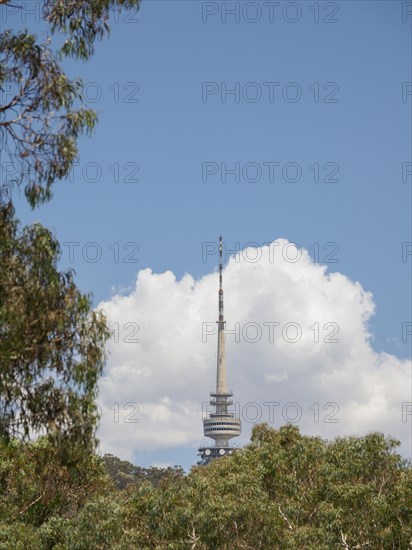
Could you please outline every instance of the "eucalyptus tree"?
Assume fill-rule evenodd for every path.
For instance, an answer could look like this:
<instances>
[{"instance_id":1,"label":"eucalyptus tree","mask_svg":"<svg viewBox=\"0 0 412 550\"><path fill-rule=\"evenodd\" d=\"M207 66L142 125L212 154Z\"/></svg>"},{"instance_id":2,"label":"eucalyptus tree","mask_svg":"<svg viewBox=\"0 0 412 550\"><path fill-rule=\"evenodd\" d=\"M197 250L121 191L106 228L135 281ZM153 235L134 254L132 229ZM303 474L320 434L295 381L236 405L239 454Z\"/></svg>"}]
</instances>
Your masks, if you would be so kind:
<instances>
[{"instance_id":1,"label":"eucalyptus tree","mask_svg":"<svg viewBox=\"0 0 412 550\"><path fill-rule=\"evenodd\" d=\"M82 82L78 79L70 79L65 73L61 65L62 58L69 57L86 60L93 54L96 41L101 40L110 32L109 21L111 12L123 9L139 9L140 0L45 0L42 6L44 22L61 45L57 50L52 48L51 40L40 42L35 34L26 29L17 31L5 29L0 35L0 91L1 95L0 116L0 136L3 152L3 175L8 180L2 182L2 198L7 201L13 188L23 184L26 197L32 207L49 199L53 182L69 174L78 153L77 142L80 135L90 133L94 127L97 119L94 111L84 106L82 95ZM20 0L13 0L17 7L24 7Z\"/></svg>"},{"instance_id":2,"label":"eucalyptus tree","mask_svg":"<svg viewBox=\"0 0 412 550\"><path fill-rule=\"evenodd\" d=\"M0 438L10 439L16 436L27 439L34 435L47 434L58 442L61 450L80 444L84 450L93 449L95 430L98 418L95 403L98 379L103 369L105 357L104 345L109 335L104 316L92 310L91 297L80 292L76 286L73 271L59 272L58 265L60 246L54 235L40 224L21 228L15 217L14 194L21 187L31 207L35 207L52 198L52 184L68 175L78 154L78 139L83 134L90 134L97 121L96 112L84 106L81 80L72 79L65 73L62 64L65 57L86 60L93 54L96 43L108 35L110 15L113 10L138 9L141 0L45 0L42 4L43 23L60 46L54 50L51 40L40 42L35 34L27 29L4 29L0 35L0 136L2 148L0 195ZM22 0L13 0L14 9L23 8Z\"/></svg>"}]
</instances>

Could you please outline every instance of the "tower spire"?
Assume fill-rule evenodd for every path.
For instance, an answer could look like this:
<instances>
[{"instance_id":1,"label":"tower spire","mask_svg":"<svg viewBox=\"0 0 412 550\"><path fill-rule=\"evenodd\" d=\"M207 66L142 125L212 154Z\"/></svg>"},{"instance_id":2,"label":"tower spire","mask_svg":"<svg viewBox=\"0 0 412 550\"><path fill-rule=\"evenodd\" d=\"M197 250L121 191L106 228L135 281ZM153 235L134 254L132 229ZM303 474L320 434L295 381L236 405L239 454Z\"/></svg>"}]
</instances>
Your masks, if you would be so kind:
<instances>
[{"instance_id":1,"label":"tower spire","mask_svg":"<svg viewBox=\"0 0 412 550\"><path fill-rule=\"evenodd\" d=\"M218 337L217 360L216 394L222 393L227 394L228 392L226 376L225 333L224 308L223 280L222 239L222 235L219 238L219 288L218 295L219 317L217 322L218 326Z\"/></svg>"},{"instance_id":2,"label":"tower spire","mask_svg":"<svg viewBox=\"0 0 412 550\"><path fill-rule=\"evenodd\" d=\"M219 276L218 307L219 315L217 323L218 327L217 360L216 388L210 394L212 398L210 404L215 408L215 412L209 414L203 419L204 431L204 435L214 440L216 444L213 446L200 448L198 454L200 454L202 459L201 464L206 464L210 459L233 453L233 447L229 446L229 440L240 435L241 431L241 423L239 418L237 418L233 412L229 412L229 406L233 405L231 398L234 394L227 388L226 369L225 338L224 304L223 295L223 244L222 235L219 238Z\"/></svg>"},{"instance_id":3,"label":"tower spire","mask_svg":"<svg viewBox=\"0 0 412 550\"><path fill-rule=\"evenodd\" d=\"M220 236L219 239L219 321L223 322L223 263L222 256L223 258L222 245L222 236Z\"/></svg>"}]
</instances>

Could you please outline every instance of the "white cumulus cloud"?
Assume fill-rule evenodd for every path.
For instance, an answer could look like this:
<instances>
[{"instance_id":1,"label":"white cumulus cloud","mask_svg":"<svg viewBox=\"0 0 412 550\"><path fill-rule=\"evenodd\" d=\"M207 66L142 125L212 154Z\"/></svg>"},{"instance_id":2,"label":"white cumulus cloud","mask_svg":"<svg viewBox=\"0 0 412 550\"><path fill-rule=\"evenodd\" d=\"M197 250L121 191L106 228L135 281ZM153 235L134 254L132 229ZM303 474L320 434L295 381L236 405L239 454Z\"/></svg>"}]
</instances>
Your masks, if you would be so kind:
<instances>
[{"instance_id":1,"label":"white cumulus cloud","mask_svg":"<svg viewBox=\"0 0 412 550\"><path fill-rule=\"evenodd\" d=\"M283 239L279 240L253 251L242 251L230 259L224 270L227 365L229 386L234 390L235 407L243 423L242 437L234 441L239 445L247 443L254 421L265 421L276 427L289 420L298 423L303 433L333 437L337 435L363 434L371 430L383 431L401 440L406 455L411 450L410 417L402 420L402 404L412 401L410 362L373 350L367 324L375 309L372 296L360 284L337 272L329 274L325 266L314 263L305 250L291 252L294 245ZM195 446L202 441L202 412L215 382L216 360L216 332L218 275L215 271L195 281L188 273L179 281L170 270L159 275L146 268L138 273L134 289L98 304L106 313L113 331L107 368L101 381L99 402L103 411L100 432L101 450L131 459L134 449L146 451L182 446Z\"/></svg>"}]
</instances>

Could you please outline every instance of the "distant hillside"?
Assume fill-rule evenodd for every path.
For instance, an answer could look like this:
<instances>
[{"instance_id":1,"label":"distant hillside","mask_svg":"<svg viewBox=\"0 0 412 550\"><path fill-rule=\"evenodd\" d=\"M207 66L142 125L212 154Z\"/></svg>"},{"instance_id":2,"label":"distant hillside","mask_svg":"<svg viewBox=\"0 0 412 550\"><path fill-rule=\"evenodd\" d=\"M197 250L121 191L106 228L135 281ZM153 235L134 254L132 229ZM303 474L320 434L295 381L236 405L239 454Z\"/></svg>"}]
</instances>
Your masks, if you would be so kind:
<instances>
[{"instance_id":1,"label":"distant hillside","mask_svg":"<svg viewBox=\"0 0 412 550\"><path fill-rule=\"evenodd\" d=\"M148 468L139 467L127 461L122 460L111 454L105 454L102 458L106 470L118 489L122 490L132 484L137 485L145 481L149 481L154 487L158 486L159 482L163 480L170 480L184 476L184 471L181 467L177 466L165 468L152 467Z\"/></svg>"}]
</instances>

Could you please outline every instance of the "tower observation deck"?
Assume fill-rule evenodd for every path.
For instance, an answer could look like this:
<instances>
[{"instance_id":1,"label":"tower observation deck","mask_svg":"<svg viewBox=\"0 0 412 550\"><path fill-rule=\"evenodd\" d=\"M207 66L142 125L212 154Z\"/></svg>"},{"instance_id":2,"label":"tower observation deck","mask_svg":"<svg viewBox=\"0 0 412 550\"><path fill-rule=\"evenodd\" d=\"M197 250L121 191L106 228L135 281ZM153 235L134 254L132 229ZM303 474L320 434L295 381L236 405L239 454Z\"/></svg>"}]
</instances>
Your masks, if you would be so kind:
<instances>
[{"instance_id":1,"label":"tower observation deck","mask_svg":"<svg viewBox=\"0 0 412 550\"><path fill-rule=\"evenodd\" d=\"M241 431L241 424L240 420L233 412L229 412L229 407L233 405L233 392L228 389L226 376L225 331L225 327L223 303L223 288L222 275L223 271L222 254L222 238L220 235L219 242L219 315L218 324L217 365L216 388L210 392L211 399L209 404L214 407L215 411L207 415L203 420L204 436L214 440L214 445L199 447L198 454L201 458L200 464L207 464L211 459L221 457L228 454L232 454L235 448L229 445L229 440L240 435Z\"/></svg>"}]
</instances>

